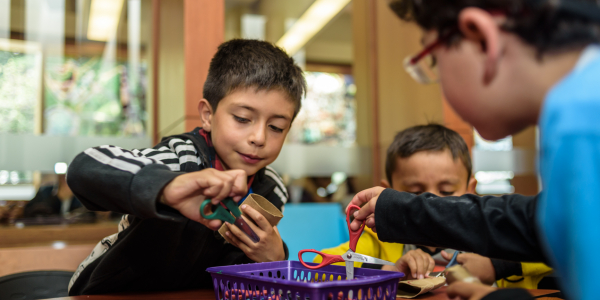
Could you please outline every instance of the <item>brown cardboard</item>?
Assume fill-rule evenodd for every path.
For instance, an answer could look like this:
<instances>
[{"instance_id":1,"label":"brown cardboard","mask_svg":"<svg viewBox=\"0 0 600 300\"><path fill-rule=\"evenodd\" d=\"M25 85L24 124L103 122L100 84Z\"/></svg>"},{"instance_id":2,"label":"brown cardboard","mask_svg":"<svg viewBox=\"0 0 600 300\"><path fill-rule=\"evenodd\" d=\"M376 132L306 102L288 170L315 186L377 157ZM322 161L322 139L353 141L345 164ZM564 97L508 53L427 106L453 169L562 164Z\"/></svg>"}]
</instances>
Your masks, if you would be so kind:
<instances>
[{"instance_id":1,"label":"brown cardboard","mask_svg":"<svg viewBox=\"0 0 600 300\"><path fill-rule=\"evenodd\" d=\"M402 298L413 298L417 296L438 288L444 285L446 281L444 277L429 277L424 279L412 280L408 280L400 281L398 285L397 292L397 297Z\"/></svg>"},{"instance_id":2,"label":"brown cardboard","mask_svg":"<svg viewBox=\"0 0 600 300\"><path fill-rule=\"evenodd\" d=\"M263 197L257 194L250 194L247 198L243 203L253 208L262 214L272 226L276 226L283 217L283 215L280 210L269 201ZM231 243L230 239L225 235L229 230L225 223L223 224L218 231L220 234L226 241ZM248 216L240 209L242 211L242 215L245 216L245 219L254 223L253 219Z\"/></svg>"}]
</instances>

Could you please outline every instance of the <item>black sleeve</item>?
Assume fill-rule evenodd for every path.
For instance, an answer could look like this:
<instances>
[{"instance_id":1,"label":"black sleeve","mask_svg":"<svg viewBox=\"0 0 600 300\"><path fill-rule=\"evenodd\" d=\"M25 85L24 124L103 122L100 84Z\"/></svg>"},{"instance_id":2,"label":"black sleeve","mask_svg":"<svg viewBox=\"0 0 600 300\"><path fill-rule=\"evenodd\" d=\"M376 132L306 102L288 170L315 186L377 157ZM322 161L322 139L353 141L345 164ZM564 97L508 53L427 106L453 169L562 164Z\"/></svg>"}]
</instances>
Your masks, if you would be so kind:
<instances>
[{"instance_id":1,"label":"black sleeve","mask_svg":"<svg viewBox=\"0 0 600 300\"><path fill-rule=\"evenodd\" d=\"M496 259L491 259L491 262L494 268L495 272L495 280L499 280L513 275L522 276L522 266L520 262L511 261Z\"/></svg>"},{"instance_id":2,"label":"black sleeve","mask_svg":"<svg viewBox=\"0 0 600 300\"><path fill-rule=\"evenodd\" d=\"M499 197L489 196L464 195L459 197L438 197L429 193L417 195L386 189L379 196L375 211L376 230L381 241L423 245L441 248L448 248L477 253L486 257L517 261L542 262L547 263L536 234L535 217L534 219L537 196L507 195Z\"/></svg>"},{"instance_id":3,"label":"black sleeve","mask_svg":"<svg viewBox=\"0 0 600 300\"><path fill-rule=\"evenodd\" d=\"M507 289L499 289L485 296L480 300L504 300L508 299L513 300L531 300L535 298L524 289L509 288Z\"/></svg>"},{"instance_id":4,"label":"black sleeve","mask_svg":"<svg viewBox=\"0 0 600 300\"><path fill-rule=\"evenodd\" d=\"M73 192L86 208L93 211L111 211L126 214L131 214L143 218L159 218L168 220L183 219L180 214L164 205L157 205L157 201L164 187L177 176L184 173L172 171L168 163L173 160L177 161L177 154L159 144L157 148L163 147L163 150L155 149L148 149L141 152L137 150L130 151L114 146L104 146L91 148L79 154L70 164L67 175L67 183ZM159 157L167 158L163 160L155 158L144 156L144 154L154 154Z\"/></svg>"}]
</instances>

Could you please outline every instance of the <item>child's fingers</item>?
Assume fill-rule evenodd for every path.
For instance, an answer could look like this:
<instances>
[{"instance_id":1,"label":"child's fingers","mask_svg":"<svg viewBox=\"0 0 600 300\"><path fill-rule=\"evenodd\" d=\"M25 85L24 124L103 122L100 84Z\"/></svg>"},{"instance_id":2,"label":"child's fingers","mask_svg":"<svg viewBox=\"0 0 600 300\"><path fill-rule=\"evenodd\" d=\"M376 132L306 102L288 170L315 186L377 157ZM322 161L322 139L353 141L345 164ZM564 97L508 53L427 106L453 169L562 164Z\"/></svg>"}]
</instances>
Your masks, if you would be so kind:
<instances>
[{"instance_id":1,"label":"child's fingers","mask_svg":"<svg viewBox=\"0 0 600 300\"><path fill-rule=\"evenodd\" d=\"M220 220L207 220L207 223L205 225L209 228L214 231L219 229L221 227L222 223L222 221Z\"/></svg>"},{"instance_id":2,"label":"child's fingers","mask_svg":"<svg viewBox=\"0 0 600 300\"><path fill-rule=\"evenodd\" d=\"M248 246L256 244L244 233L244 232L235 225L233 224L228 224L228 227L231 233L236 236L239 241L244 244ZM252 226L250 221L245 221L250 225L248 226Z\"/></svg>"},{"instance_id":3,"label":"child's fingers","mask_svg":"<svg viewBox=\"0 0 600 300\"><path fill-rule=\"evenodd\" d=\"M268 230L273 227L271 225L262 214L253 208L248 205L242 203L241 207L244 213L254 220L255 223L264 231L268 231ZM254 225L255 224L250 224L250 226Z\"/></svg>"},{"instance_id":4,"label":"child's fingers","mask_svg":"<svg viewBox=\"0 0 600 300\"><path fill-rule=\"evenodd\" d=\"M381 191L385 189L381 187L376 187L365 190L364 190L356 194L351 201L349 205L356 205L360 207L361 206L365 203L369 202L373 197L377 197L381 192Z\"/></svg>"},{"instance_id":5,"label":"child's fingers","mask_svg":"<svg viewBox=\"0 0 600 300\"><path fill-rule=\"evenodd\" d=\"M244 243L244 242L239 239L232 231L238 228L234 225L229 223L225 223L229 230L226 234L229 239L231 244L239 248L245 252L247 251L248 247Z\"/></svg>"},{"instance_id":6,"label":"child's fingers","mask_svg":"<svg viewBox=\"0 0 600 300\"><path fill-rule=\"evenodd\" d=\"M243 170L227 170L226 173L232 176L233 182L229 197L233 197L234 201L238 202L244 196L247 194L247 173Z\"/></svg>"},{"instance_id":7,"label":"child's fingers","mask_svg":"<svg viewBox=\"0 0 600 300\"><path fill-rule=\"evenodd\" d=\"M426 276L430 276L429 275L433 270L435 267L435 260L430 256L428 256L429 264L429 268L427 269Z\"/></svg>"},{"instance_id":8,"label":"child's fingers","mask_svg":"<svg viewBox=\"0 0 600 300\"><path fill-rule=\"evenodd\" d=\"M213 200L221 201L222 200L228 197L231 192L232 187L234 182L234 178L230 175L226 173L219 173L218 176L215 181L215 184L214 188L218 190L216 190L212 191L217 193L214 197L213 195Z\"/></svg>"},{"instance_id":9,"label":"child's fingers","mask_svg":"<svg viewBox=\"0 0 600 300\"><path fill-rule=\"evenodd\" d=\"M225 174L221 172L212 172L209 176L209 178L205 178L199 185L204 189L202 193L206 197L211 199L211 202L216 206L220 201L226 197L229 192L230 188L227 190L227 194L223 193L224 189L227 185L227 181L230 176Z\"/></svg>"},{"instance_id":10,"label":"child's fingers","mask_svg":"<svg viewBox=\"0 0 600 300\"><path fill-rule=\"evenodd\" d=\"M351 226L352 230L358 230L364 220L365 220L371 215L374 213L374 206L369 203L365 205L359 210L354 213L355 220L351 223Z\"/></svg>"},{"instance_id":11,"label":"child's fingers","mask_svg":"<svg viewBox=\"0 0 600 300\"><path fill-rule=\"evenodd\" d=\"M426 263L425 259L424 259L423 255L417 255L416 260L415 258L416 266L416 270L417 278L419 279L423 279L426 267L425 263Z\"/></svg>"},{"instance_id":12,"label":"child's fingers","mask_svg":"<svg viewBox=\"0 0 600 300\"><path fill-rule=\"evenodd\" d=\"M452 257L453 256L444 250L443 249L440 253L443 258L448 261L450 261Z\"/></svg>"},{"instance_id":13,"label":"child's fingers","mask_svg":"<svg viewBox=\"0 0 600 300\"><path fill-rule=\"evenodd\" d=\"M412 255L408 255L404 260L404 263L407 265L412 278L417 278L417 264L415 259Z\"/></svg>"}]
</instances>

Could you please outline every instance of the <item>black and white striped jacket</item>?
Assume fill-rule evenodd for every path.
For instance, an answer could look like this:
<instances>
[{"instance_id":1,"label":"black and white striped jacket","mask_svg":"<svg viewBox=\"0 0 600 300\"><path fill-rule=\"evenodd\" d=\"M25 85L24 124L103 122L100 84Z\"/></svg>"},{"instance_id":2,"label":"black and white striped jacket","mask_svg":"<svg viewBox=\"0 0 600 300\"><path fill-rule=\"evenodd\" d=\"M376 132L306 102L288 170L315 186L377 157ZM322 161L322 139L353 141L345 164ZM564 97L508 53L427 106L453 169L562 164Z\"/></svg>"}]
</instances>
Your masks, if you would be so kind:
<instances>
[{"instance_id":1,"label":"black and white striped jacket","mask_svg":"<svg viewBox=\"0 0 600 300\"><path fill-rule=\"evenodd\" d=\"M197 128L190 133L164 138L159 144L152 148L129 151L115 146L103 146L87 149L75 158L68 169L67 183L79 200L90 210L103 211L113 211L125 214L119 225L119 232L101 240L75 272L69 286L69 295L112 293L131 291L150 291L212 287L210 275L204 270L208 267L252 262L240 249L225 243L221 237L203 225L185 218L175 210L156 202L163 188L178 175L201 170L210 166L208 156L214 156L214 149L207 144ZM263 196L282 210L288 198L287 190L278 174L269 166L256 173L252 186L253 192ZM284 242L286 260L288 252Z\"/></svg>"}]
</instances>

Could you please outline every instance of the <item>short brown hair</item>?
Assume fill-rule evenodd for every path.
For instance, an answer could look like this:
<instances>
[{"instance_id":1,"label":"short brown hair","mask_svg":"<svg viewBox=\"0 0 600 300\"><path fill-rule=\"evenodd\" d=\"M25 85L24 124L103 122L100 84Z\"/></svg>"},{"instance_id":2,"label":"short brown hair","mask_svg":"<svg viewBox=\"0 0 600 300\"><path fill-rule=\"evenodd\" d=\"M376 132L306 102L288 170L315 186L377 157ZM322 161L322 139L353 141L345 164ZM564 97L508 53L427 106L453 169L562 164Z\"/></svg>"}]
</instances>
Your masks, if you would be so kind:
<instances>
[{"instance_id":1,"label":"short brown hair","mask_svg":"<svg viewBox=\"0 0 600 300\"><path fill-rule=\"evenodd\" d=\"M456 132L442 125L436 124L429 124L427 125L421 125L408 128L398 133L389 147L387 153L385 168L387 180L392 186L392 175L395 170L396 162L397 158L406 158L420 151L442 151L449 148L453 159L460 158L467 171L468 175L467 180L471 177L472 169L472 163L468 147L462 137Z\"/></svg>"},{"instance_id":2,"label":"short brown hair","mask_svg":"<svg viewBox=\"0 0 600 300\"><path fill-rule=\"evenodd\" d=\"M217 52L211 61L207 78L203 90L203 96L215 111L221 99L236 90L242 88L254 88L258 90L282 90L295 105L294 119L301 107L301 100L306 91L306 82L302 70L295 64L293 59L280 48L268 42L255 40L233 39L220 45Z\"/></svg>"}]
</instances>

